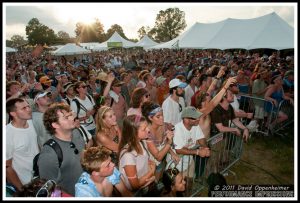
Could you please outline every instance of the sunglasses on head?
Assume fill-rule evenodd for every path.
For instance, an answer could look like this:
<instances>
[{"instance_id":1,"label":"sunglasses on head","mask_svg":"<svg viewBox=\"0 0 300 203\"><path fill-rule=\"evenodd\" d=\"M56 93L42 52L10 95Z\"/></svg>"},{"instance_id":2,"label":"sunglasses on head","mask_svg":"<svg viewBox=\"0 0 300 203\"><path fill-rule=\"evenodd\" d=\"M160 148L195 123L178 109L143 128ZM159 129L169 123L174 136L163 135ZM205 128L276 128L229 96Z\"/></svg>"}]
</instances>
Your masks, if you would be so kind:
<instances>
[{"instance_id":1,"label":"sunglasses on head","mask_svg":"<svg viewBox=\"0 0 300 203\"><path fill-rule=\"evenodd\" d=\"M179 172L180 171L176 168L171 168L173 169L168 169L167 172L168 175L171 180L173 181Z\"/></svg>"},{"instance_id":2,"label":"sunglasses on head","mask_svg":"<svg viewBox=\"0 0 300 203\"><path fill-rule=\"evenodd\" d=\"M52 192L56 186L56 182L53 180L48 180L38 191L36 194L36 197L50 197L52 193Z\"/></svg>"}]
</instances>

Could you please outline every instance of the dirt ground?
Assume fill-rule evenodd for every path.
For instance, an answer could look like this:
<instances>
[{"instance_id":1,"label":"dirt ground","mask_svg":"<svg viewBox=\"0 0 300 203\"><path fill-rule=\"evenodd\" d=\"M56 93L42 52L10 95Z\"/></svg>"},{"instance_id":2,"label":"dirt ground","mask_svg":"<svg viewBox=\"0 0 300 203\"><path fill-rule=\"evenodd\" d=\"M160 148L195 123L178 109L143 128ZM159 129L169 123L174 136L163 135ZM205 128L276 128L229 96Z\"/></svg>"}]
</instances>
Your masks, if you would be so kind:
<instances>
[{"instance_id":1,"label":"dirt ground","mask_svg":"<svg viewBox=\"0 0 300 203\"><path fill-rule=\"evenodd\" d=\"M260 134L253 134L249 142L243 145L243 151L241 159L231 167L227 175L225 177L228 185L294 185L294 154L294 129L292 125L287 131L283 137L279 136L264 136ZM196 197L207 197L207 189L205 187Z\"/></svg>"}]
</instances>

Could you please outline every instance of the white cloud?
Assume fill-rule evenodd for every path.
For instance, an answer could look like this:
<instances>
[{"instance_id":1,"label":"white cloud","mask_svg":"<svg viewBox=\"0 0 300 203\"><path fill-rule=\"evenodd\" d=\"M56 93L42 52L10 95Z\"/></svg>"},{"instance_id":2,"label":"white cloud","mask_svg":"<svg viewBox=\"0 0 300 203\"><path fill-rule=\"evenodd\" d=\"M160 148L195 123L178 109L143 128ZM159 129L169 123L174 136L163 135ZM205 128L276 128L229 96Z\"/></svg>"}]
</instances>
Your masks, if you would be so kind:
<instances>
[{"instance_id":1,"label":"white cloud","mask_svg":"<svg viewBox=\"0 0 300 203\"><path fill-rule=\"evenodd\" d=\"M14 24L12 25L7 25L6 28L6 39L10 39L13 35L18 35L23 36L25 40L27 39L26 36L26 31L25 29L26 25L24 24Z\"/></svg>"}]
</instances>

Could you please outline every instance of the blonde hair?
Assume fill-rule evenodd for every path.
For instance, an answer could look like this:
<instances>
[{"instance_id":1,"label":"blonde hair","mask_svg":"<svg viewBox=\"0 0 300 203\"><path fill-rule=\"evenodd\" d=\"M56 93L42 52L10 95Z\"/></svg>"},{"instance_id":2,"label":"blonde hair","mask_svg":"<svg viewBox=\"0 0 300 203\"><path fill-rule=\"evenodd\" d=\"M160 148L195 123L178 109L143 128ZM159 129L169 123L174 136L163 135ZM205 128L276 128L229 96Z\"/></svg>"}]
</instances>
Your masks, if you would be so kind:
<instances>
[{"instance_id":1,"label":"blonde hair","mask_svg":"<svg viewBox=\"0 0 300 203\"><path fill-rule=\"evenodd\" d=\"M104 130L106 128L107 128L106 124L104 122L105 115L108 111L112 110L112 108L107 106L102 106L102 107L98 109L95 120L96 120L96 133L97 133Z\"/></svg>"}]
</instances>

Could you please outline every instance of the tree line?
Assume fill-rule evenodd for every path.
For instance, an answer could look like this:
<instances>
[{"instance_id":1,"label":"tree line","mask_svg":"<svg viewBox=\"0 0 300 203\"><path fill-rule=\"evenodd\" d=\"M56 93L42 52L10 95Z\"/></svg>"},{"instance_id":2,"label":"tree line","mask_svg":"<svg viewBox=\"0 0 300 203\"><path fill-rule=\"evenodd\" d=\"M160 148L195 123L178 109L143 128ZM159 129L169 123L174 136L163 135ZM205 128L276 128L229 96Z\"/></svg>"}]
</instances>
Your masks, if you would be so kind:
<instances>
[{"instance_id":1,"label":"tree line","mask_svg":"<svg viewBox=\"0 0 300 203\"><path fill-rule=\"evenodd\" d=\"M92 24L85 24L81 22L76 23L76 27L75 31L76 37L72 39L69 34L64 31L60 31L56 34L54 30L43 24L36 18L32 18L28 23L26 27L26 31L27 41L22 36L18 35L13 35L10 40L6 40L7 46L14 47L16 48L25 44L32 45L36 45L38 44L43 45L47 44L48 45L63 44L72 42L75 43L98 42L100 43L109 39L115 31L119 33L124 39L133 41L137 43L138 39L131 39L127 38L121 26L117 24L112 25L105 34L103 23L96 17L95 20ZM160 43L169 41L176 37L186 28L185 13L177 8L168 8L167 10L161 11L157 14L154 27L144 26L138 29L138 35L140 39L145 35L147 35L155 41Z\"/></svg>"}]
</instances>

